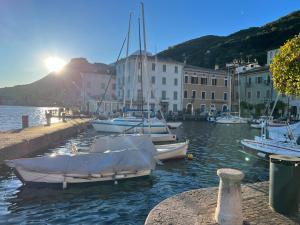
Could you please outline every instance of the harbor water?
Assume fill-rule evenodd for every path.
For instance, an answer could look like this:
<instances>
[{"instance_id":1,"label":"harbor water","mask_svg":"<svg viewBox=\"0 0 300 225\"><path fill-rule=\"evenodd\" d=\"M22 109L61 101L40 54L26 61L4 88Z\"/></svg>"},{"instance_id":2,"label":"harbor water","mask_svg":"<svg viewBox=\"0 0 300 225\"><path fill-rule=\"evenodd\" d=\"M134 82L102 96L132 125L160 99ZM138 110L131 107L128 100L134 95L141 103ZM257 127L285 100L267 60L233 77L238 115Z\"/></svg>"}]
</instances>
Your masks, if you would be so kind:
<instances>
[{"instance_id":1,"label":"harbor water","mask_svg":"<svg viewBox=\"0 0 300 225\"><path fill-rule=\"evenodd\" d=\"M40 107L18 106L1 106L0 104L0 132L15 130L23 128L22 127L22 115L28 115L29 117L29 125L30 127L35 126L46 124L45 110L52 110L59 109L56 107ZM58 118L51 118L51 122L53 123L58 122Z\"/></svg>"},{"instance_id":2,"label":"harbor water","mask_svg":"<svg viewBox=\"0 0 300 225\"><path fill-rule=\"evenodd\" d=\"M161 201L168 197L181 192L194 189L214 186L218 185L217 169L227 167L241 169L246 175L243 182L255 182L268 180L268 162L244 153L239 142L242 138L251 138L259 132L251 129L247 124L233 125L211 124L207 122L199 122L191 121L184 123L176 132L180 139L190 139L189 153L193 154L193 160L180 160L170 161L158 166L150 177L120 181L117 185L111 182L71 186L65 190L60 187L38 186L24 186L6 166L1 166L0 179L0 224L129 224L143 224L150 210ZM70 143L75 143L80 151L86 151L96 137L104 134L95 133L94 129L90 129L66 142L59 143L57 147L39 154L68 154Z\"/></svg>"}]
</instances>

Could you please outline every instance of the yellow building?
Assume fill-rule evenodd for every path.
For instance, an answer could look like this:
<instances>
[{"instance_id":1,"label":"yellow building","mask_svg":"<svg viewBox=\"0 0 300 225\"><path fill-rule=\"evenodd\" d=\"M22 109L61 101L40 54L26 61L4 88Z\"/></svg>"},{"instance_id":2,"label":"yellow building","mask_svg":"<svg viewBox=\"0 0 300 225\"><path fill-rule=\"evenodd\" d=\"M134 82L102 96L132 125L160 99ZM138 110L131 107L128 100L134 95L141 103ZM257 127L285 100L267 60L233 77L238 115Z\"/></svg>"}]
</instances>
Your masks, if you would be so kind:
<instances>
[{"instance_id":1,"label":"yellow building","mask_svg":"<svg viewBox=\"0 0 300 225\"><path fill-rule=\"evenodd\" d=\"M184 67L183 88L183 108L189 113L194 114L197 110L197 112L206 113L210 111L227 111L230 106L230 79L228 76L226 71L222 70L216 70L187 65Z\"/></svg>"}]
</instances>

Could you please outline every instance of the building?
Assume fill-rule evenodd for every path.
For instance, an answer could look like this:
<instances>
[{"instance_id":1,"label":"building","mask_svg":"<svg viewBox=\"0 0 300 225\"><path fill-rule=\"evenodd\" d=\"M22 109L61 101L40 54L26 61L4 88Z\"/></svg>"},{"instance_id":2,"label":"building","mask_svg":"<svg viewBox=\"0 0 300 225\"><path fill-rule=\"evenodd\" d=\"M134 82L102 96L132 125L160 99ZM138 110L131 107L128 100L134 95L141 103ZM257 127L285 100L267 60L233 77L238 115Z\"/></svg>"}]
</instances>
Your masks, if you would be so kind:
<instances>
[{"instance_id":1,"label":"building","mask_svg":"<svg viewBox=\"0 0 300 225\"><path fill-rule=\"evenodd\" d=\"M267 65L270 65L272 60L276 54L277 53L279 52L279 49L272 49L274 50L269 50L267 53Z\"/></svg>"},{"instance_id":2,"label":"building","mask_svg":"<svg viewBox=\"0 0 300 225\"><path fill-rule=\"evenodd\" d=\"M143 101L143 106L146 107L148 98L151 109L156 110L160 109L164 112L170 112L168 111L176 112L182 109L182 81L184 64L176 61L162 58L157 56L153 56L149 53L147 53L147 60L144 60L145 56L143 51L143 56L140 56L138 51L126 58L122 59L116 63L116 91L117 99L124 102L124 94L125 96L125 103L126 107L131 107L135 108L141 106Z\"/></svg>"},{"instance_id":3,"label":"building","mask_svg":"<svg viewBox=\"0 0 300 225\"><path fill-rule=\"evenodd\" d=\"M81 80L81 85L80 89L81 93L81 108L83 111L94 112L97 110L97 102L104 101L110 106L110 101L115 102L116 98L115 92L116 88L116 76L114 67L104 64L98 63L93 64L95 70L91 70L86 72L80 72ZM114 110L117 107L113 107Z\"/></svg>"},{"instance_id":4,"label":"building","mask_svg":"<svg viewBox=\"0 0 300 225\"><path fill-rule=\"evenodd\" d=\"M183 98L183 106L187 113L193 114L197 111L204 113L208 112L212 110L221 111L225 111L229 110L230 106L230 79L226 71L222 70L216 70L187 65L184 67L184 71Z\"/></svg>"}]
</instances>

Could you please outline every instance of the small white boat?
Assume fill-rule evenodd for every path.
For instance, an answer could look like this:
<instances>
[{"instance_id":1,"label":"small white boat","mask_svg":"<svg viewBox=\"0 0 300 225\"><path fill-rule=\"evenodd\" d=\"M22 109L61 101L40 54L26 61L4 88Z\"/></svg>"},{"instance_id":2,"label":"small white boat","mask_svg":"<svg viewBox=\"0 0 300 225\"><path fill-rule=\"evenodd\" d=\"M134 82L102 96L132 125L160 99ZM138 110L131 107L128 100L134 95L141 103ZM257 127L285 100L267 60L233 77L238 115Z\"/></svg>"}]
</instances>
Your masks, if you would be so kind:
<instances>
[{"instance_id":1,"label":"small white boat","mask_svg":"<svg viewBox=\"0 0 300 225\"><path fill-rule=\"evenodd\" d=\"M264 158L268 158L268 156L272 154L289 156L296 157L300 157L300 146L295 143L291 142L290 141L286 142L277 141L269 139L265 139L260 137L255 137L255 139L253 140L245 139L241 140L241 143L246 151L249 151L256 154L256 155Z\"/></svg>"},{"instance_id":2,"label":"small white boat","mask_svg":"<svg viewBox=\"0 0 300 225\"><path fill-rule=\"evenodd\" d=\"M225 124L246 124L248 119L244 118L238 116L226 115L228 116L217 117L216 119L216 123Z\"/></svg>"},{"instance_id":3,"label":"small white boat","mask_svg":"<svg viewBox=\"0 0 300 225\"><path fill-rule=\"evenodd\" d=\"M150 133L166 133L168 128L164 122L155 118L151 118L149 122L147 119L138 118L134 117L120 117L122 118L117 118L106 120L95 120L91 122L95 130L99 132L120 133L135 133L139 132Z\"/></svg>"},{"instance_id":4,"label":"small white boat","mask_svg":"<svg viewBox=\"0 0 300 225\"><path fill-rule=\"evenodd\" d=\"M156 159L164 161L163 160L177 159L186 157L189 142L188 140L185 142L178 143L163 145L155 145L156 148L158 153L157 154L155 157Z\"/></svg>"},{"instance_id":5,"label":"small white boat","mask_svg":"<svg viewBox=\"0 0 300 225\"><path fill-rule=\"evenodd\" d=\"M168 127L171 129L175 129L181 126L182 124L182 122L167 122Z\"/></svg>"},{"instance_id":6,"label":"small white boat","mask_svg":"<svg viewBox=\"0 0 300 225\"><path fill-rule=\"evenodd\" d=\"M63 155L47 156L32 158L27 158L11 160L7 160L6 163L9 167L13 168L19 179L25 183L61 183L65 189L68 183L80 183L104 181L113 180L126 179L130 178L150 175L151 171L155 169L156 161L154 157L157 151L149 136L120 136L118 137L104 137L98 139L97 146L99 148L100 152L95 153L91 152L87 154Z\"/></svg>"},{"instance_id":7,"label":"small white boat","mask_svg":"<svg viewBox=\"0 0 300 225\"><path fill-rule=\"evenodd\" d=\"M257 129L261 129L262 127L262 123L253 123L249 125L251 126L250 127Z\"/></svg>"}]
</instances>

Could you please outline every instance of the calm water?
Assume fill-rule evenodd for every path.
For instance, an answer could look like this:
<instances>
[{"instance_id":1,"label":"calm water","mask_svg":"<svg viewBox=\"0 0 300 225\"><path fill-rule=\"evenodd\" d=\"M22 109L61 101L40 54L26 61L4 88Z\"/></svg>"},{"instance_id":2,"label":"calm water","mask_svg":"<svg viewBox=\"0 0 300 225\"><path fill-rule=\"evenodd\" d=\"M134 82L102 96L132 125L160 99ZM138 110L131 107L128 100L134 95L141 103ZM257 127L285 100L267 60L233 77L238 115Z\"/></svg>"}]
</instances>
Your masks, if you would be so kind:
<instances>
[{"instance_id":1,"label":"calm water","mask_svg":"<svg viewBox=\"0 0 300 225\"><path fill-rule=\"evenodd\" d=\"M88 224L92 223L101 224L143 224L149 211L162 200L174 194L193 189L214 186L218 185L218 178L215 171L219 168L226 167L236 168L244 171L246 175L244 182L254 182L268 179L268 163L240 152L241 148L238 142L241 138L252 137L257 131L251 129L246 125L216 125L205 122L184 122L183 126L177 131L177 135L190 140L189 152L193 154L195 158L191 161L181 160L166 163L162 166L158 166L149 178L122 181L115 185L111 182L92 185L72 186L65 190L53 187L26 187L5 167L1 167L0 180L0 223L11 224ZM76 143L80 151L85 151L97 134L93 130L89 130L54 149L50 149L46 154L53 152L67 153L70 142Z\"/></svg>"},{"instance_id":2,"label":"calm water","mask_svg":"<svg viewBox=\"0 0 300 225\"><path fill-rule=\"evenodd\" d=\"M43 124L46 124L45 111L47 110L56 109L58 108L52 107L36 107L14 106L1 106L0 104L0 131L6 131L18 129L22 128L22 115L28 115L29 117L29 126L35 126ZM57 122L57 119L53 118L52 118L51 122Z\"/></svg>"}]
</instances>

